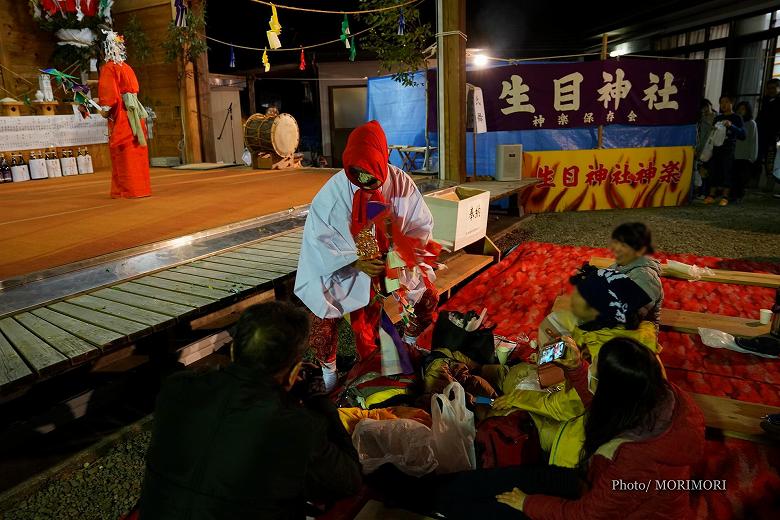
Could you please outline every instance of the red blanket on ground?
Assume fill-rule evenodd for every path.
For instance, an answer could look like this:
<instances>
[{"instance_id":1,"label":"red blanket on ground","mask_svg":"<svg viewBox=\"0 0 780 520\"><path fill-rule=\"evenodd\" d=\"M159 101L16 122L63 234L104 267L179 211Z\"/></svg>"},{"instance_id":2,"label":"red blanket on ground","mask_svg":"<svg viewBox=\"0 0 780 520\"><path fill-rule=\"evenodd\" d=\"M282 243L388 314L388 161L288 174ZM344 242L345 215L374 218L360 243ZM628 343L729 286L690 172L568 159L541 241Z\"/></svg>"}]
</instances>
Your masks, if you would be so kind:
<instances>
[{"instance_id":1,"label":"red blanket on ground","mask_svg":"<svg viewBox=\"0 0 780 520\"><path fill-rule=\"evenodd\" d=\"M501 262L483 273L461 290L438 310L478 311L487 307L487 325L496 325L495 334L510 335L522 332L536 339L538 326L551 309L554 301L560 295L570 293L571 289L568 279L582 263L594 256L611 257L607 249L568 246L531 242L521 245ZM780 406L780 360L772 360L705 346L698 336L662 331L659 340L663 348L661 357L673 382L688 391L758 403ZM759 309L773 306L774 289L709 282L692 282L663 277L665 296L664 307L731 316L758 317ZM655 257L662 262L668 259L714 268L780 274L780 264L768 264L690 255L673 255L659 254ZM418 345L430 347L430 329L418 339Z\"/></svg>"},{"instance_id":2,"label":"red blanket on ground","mask_svg":"<svg viewBox=\"0 0 780 520\"><path fill-rule=\"evenodd\" d=\"M567 278L584 262L594 256L611 257L607 249L566 246L532 242L522 244L505 259L476 278L439 309L460 311L488 309L488 326L496 325L495 334L510 335L522 332L535 339L539 324L550 311L556 297L572 292ZM780 451L778 447L731 439L707 440L706 458L694 470L694 479L726 479L728 492L691 493L697 518L722 520L736 518L775 518L780 504ZM704 346L698 336L662 331L659 339L663 349L661 356L671 380L687 391L780 406L780 360L772 360ZM693 282L663 278L665 294L664 307L732 316L758 317L760 308L771 307L776 292L772 289L707 282ZM780 265L688 255L659 254L655 257L662 262L668 259L714 268L780 274ZM430 329L417 340L420 346L430 347Z\"/></svg>"}]
</instances>

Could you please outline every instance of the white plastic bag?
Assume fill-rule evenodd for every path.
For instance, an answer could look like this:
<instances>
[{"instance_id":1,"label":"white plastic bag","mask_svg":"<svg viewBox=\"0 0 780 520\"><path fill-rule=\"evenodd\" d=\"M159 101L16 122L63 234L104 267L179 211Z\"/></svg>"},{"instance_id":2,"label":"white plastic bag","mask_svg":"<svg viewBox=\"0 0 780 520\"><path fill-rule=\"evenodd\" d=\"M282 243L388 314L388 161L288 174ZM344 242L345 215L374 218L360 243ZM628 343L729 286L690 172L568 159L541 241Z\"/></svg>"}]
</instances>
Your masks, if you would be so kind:
<instances>
[{"instance_id":1,"label":"white plastic bag","mask_svg":"<svg viewBox=\"0 0 780 520\"><path fill-rule=\"evenodd\" d=\"M687 264L669 259L666 264L666 270L679 277L683 277L691 281L696 281L700 280L702 276L714 276L713 272L710 268Z\"/></svg>"},{"instance_id":2,"label":"white plastic bag","mask_svg":"<svg viewBox=\"0 0 780 520\"><path fill-rule=\"evenodd\" d=\"M433 394L431 405L432 427L435 453L438 461L438 473L443 474L460 471L476 469L476 460L474 442L476 432L473 413L466 408L464 388L457 382L453 382L446 387L442 394Z\"/></svg>"},{"instance_id":3,"label":"white plastic bag","mask_svg":"<svg viewBox=\"0 0 780 520\"><path fill-rule=\"evenodd\" d=\"M252 155L250 151L246 148L244 148L244 150L242 154L242 159L243 163L247 166L251 166L252 164Z\"/></svg>"},{"instance_id":4,"label":"white plastic bag","mask_svg":"<svg viewBox=\"0 0 780 520\"><path fill-rule=\"evenodd\" d=\"M748 350L742 348L736 344L734 336L719 330L704 328L698 328L699 334L703 343L708 346L714 348L723 348L737 352L754 355L767 358L777 359L777 357Z\"/></svg>"},{"instance_id":5,"label":"white plastic bag","mask_svg":"<svg viewBox=\"0 0 780 520\"><path fill-rule=\"evenodd\" d=\"M701 187L703 184L703 180L700 172L699 169L695 169L697 170L694 170L694 187L697 188Z\"/></svg>"},{"instance_id":6,"label":"white plastic bag","mask_svg":"<svg viewBox=\"0 0 780 520\"><path fill-rule=\"evenodd\" d=\"M430 428L416 421L409 419L399 419L383 420L363 419L356 426L352 436L352 442L358 454L365 474L370 474L384 464L390 463L408 475L419 477L434 471L438 465L433 444L433 434Z\"/></svg>"}]
</instances>

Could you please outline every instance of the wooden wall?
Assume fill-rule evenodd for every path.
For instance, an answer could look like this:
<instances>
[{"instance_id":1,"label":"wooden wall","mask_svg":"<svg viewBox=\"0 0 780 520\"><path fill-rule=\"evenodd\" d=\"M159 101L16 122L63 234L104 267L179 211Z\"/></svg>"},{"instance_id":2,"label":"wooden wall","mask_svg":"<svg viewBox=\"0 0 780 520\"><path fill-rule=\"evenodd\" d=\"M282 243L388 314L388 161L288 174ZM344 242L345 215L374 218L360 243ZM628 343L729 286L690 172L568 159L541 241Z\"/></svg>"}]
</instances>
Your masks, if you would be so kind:
<instances>
[{"instance_id":1,"label":"wooden wall","mask_svg":"<svg viewBox=\"0 0 780 520\"><path fill-rule=\"evenodd\" d=\"M52 34L39 29L38 24L32 17L27 1L17 0L0 0L0 64L12 70L32 84L27 83L0 67L0 87L11 92L11 94L0 89L0 98L11 96L21 96L31 90L31 99L37 89L39 69L51 66L50 59L54 49L55 39Z\"/></svg>"},{"instance_id":2,"label":"wooden wall","mask_svg":"<svg viewBox=\"0 0 780 520\"><path fill-rule=\"evenodd\" d=\"M154 128L154 137L150 142L150 157L179 157L178 146L183 137L180 90L178 79L178 66L174 63L166 63L162 43L166 39L168 26L172 18L171 4L170 0L115 0L113 14L115 29L120 33L133 15L147 36L151 52L144 63L130 63L136 72L140 85L140 97L144 103L149 104L153 107L157 116Z\"/></svg>"},{"instance_id":3,"label":"wooden wall","mask_svg":"<svg viewBox=\"0 0 780 520\"><path fill-rule=\"evenodd\" d=\"M192 77L181 81L180 65L166 62L162 44L166 39L168 26L173 17L171 0L115 0L112 10L115 30L121 33L133 15L147 37L151 53L143 63L128 62L135 70L139 80L141 100L154 108L156 114L154 139L150 141L150 157L180 156L179 147L185 134L185 120L192 143L187 140L186 153L188 161L214 160L214 148L210 117L208 82L208 66L204 56L198 66L198 73L203 75L199 97ZM37 89L38 70L49 66L56 40L52 34L39 29L31 14L27 0L0 0L0 64L11 69L32 84L29 84L0 68L0 86L13 94L0 90L0 99L11 95L20 97L30 91L32 96ZM184 104L190 107L186 114L181 113Z\"/></svg>"}]
</instances>

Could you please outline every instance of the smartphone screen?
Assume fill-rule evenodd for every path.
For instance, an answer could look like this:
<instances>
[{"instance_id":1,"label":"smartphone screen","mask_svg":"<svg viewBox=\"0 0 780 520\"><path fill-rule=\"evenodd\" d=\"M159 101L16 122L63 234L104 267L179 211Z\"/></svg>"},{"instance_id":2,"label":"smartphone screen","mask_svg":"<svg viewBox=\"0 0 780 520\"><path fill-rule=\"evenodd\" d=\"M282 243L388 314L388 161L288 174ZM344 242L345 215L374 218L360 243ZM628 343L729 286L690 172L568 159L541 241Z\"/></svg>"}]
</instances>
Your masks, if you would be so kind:
<instances>
[{"instance_id":1,"label":"smartphone screen","mask_svg":"<svg viewBox=\"0 0 780 520\"><path fill-rule=\"evenodd\" d=\"M544 347L540 353L538 363L540 365L547 364L564 357L565 353L565 341L558 341Z\"/></svg>"}]
</instances>

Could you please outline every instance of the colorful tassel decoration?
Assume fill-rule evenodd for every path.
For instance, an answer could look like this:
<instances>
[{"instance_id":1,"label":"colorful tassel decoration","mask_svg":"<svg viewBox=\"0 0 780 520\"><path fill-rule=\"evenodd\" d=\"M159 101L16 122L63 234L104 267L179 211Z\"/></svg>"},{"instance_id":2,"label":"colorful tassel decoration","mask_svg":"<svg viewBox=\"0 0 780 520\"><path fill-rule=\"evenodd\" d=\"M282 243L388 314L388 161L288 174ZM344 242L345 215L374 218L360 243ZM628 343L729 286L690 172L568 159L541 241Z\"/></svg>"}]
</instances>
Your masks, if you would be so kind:
<instances>
[{"instance_id":1,"label":"colorful tassel decoration","mask_svg":"<svg viewBox=\"0 0 780 520\"><path fill-rule=\"evenodd\" d=\"M397 34L403 36L405 33L405 19L403 9L400 10L400 11L398 23L398 30Z\"/></svg>"},{"instance_id":2,"label":"colorful tassel decoration","mask_svg":"<svg viewBox=\"0 0 780 520\"><path fill-rule=\"evenodd\" d=\"M270 69L270 64L267 53L267 49L264 49L264 51L262 57L262 63L264 66L264 71L269 73Z\"/></svg>"},{"instance_id":3,"label":"colorful tassel decoration","mask_svg":"<svg viewBox=\"0 0 780 520\"><path fill-rule=\"evenodd\" d=\"M341 34L340 39L344 42L347 49L350 49L350 40L349 42L350 32L348 18L346 13L342 22L341 29Z\"/></svg>"},{"instance_id":4,"label":"colorful tassel decoration","mask_svg":"<svg viewBox=\"0 0 780 520\"><path fill-rule=\"evenodd\" d=\"M187 6L185 5L184 0L175 0L174 4L176 12L175 21L175 25L178 27L187 27L186 20Z\"/></svg>"},{"instance_id":5,"label":"colorful tassel decoration","mask_svg":"<svg viewBox=\"0 0 780 520\"><path fill-rule=\"evenodd\" d=\"M266 32L267 37L270 49L277 49L282 47L279 37L282 29L278 17L276 8L273 4L271 5L272 11L272 15L269 21L270 30Z\"/></svg>"},{"instance_id":6,"label":"colorful tassel decoration","mask_svg":"<svg viewBox=\"0 0 780 520\"><path fill-rule=\"evenodd\" d=\"M230 47L229 62L229 67L232 68L236 68L236 62L234 50L233 46Z\"/></svg>"},{"instance_id":7,"label":"colorful tassel decoration","mask_svg":"<svg viewBox=\"0 0 780 520\"><path fill-rule=\"evenodd\" d=\"M277 35L281 33L281 26L278 17L276 8L273 4L271 5L272 11L272 15L269 21L270 30L277 34Z\"/></svg>"},{"instance_id":8,"label":"colorful tassel decoration","mask_svg":"<svg viewBox=\"0 0 780 520\"><path fill-rule=\"evenodd\" d=\"M304 71L306 70L306 65L304 51L302 47L301 49L299 69L299 70Z\"/></svg>"},{"instance_id":9,"label":"colorful tassel decoration","mask_svg":"<svg viewBox=\"0 0 780 520\"><path fill-rule=\"evenodd\" d=\"M351 40L351 44L349 47L350 51L349 58L350 61L355 61L356 53L356 46L354 36L349 40Z\"/></svg>"}]
</instances>

